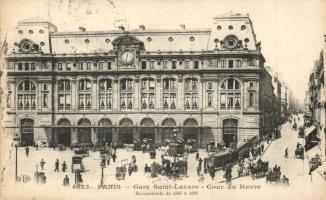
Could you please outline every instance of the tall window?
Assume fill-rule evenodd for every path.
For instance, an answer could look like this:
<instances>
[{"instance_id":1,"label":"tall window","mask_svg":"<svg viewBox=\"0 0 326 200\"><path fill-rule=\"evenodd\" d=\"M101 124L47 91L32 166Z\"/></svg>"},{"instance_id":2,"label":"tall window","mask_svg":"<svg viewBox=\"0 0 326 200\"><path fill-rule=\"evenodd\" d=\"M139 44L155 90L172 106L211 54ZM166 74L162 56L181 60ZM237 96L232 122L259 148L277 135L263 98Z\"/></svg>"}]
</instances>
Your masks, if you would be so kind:
<instances>
[{"instance_id":1,"label":"tall window","mask_svg":"<svg viewBox=\"0 0 326 200\"><path fill-rule=\"evenodd\" d=\"M48 87L48 86L45 82L42 86L42 107L48 107L48 92L49 94Z\"/></svg>"},{"instance_id":2,"label":"tall window","mask_svg":"<svg viewBox=\"0 0 326 200\"><path fill-rule=\"evenodd\" d=\"M84 69L84 63L83 62L79 62L78 65L78 70L83 71Z\"/></svg>"},{"instance_id":3,"label":"tall window","mask_svg":"<svg viewBox=\"0 0 326 200\"><path fill-rule=\"evenodd\" d=\"M18 99L17 97L18 103L18 110L36 110L36 87L34 83L32 81L28 80L23 80L18 86Z\"/></svg>"},{"instance_id":4,"label":"tall window","mask_svg":"<svg viewBox=\"0 0 326 200\"><path fill-rule=\"evenodd\" d=\"M242 66L242 60L236 60L236 68L241 68Z\"/></svg>"},{"instance_id":5,"label":"tall window","mask_svg":"<svg viewBox=\"0 0 326 200\"><path fill-rule=\"evenodd\" d=\"M221 68L225 68L226 66L226 60L221 60L220 63Z\"/></svg>"},{"instance_id":6,"label":"tall window","mask_svg":"<svg viewBox=\"0 0 326 200\"><path fill-rule=\"evenodd\" d=\"M112 80L110 79L101 79L99 83L99 109L102 110L111 110L112 108Z\"/></svg>"},{"instance_id":7,"label":"tall window","mask_svg":"<svg viewBox=\"0 0 326 200\"><path fill-rule=\"evenodd\" d=\"M123 79L121 80L120 81L120 109L124 110L128 109L132 109L133 107L133 80L131 79Z\"/></svg>"},{"instance_id":8,"label":"tall window","mask_svg":"<svg viewBox=\"0 0 326 200\"><path fill-rule=\"evenodd\" d=\"M228 60L228 68L233 68L233 60Z\"/></svg>"},{"instance_id":9,"label":"tall window","mask_svg":"<svg viewBox=\"0 0 326 200\"><path fill-rule=\"evenodd\" d=\"M188 78L185 80L184 91L184 96L185 98L184 103L184 107L186 110L190 110L197 109L198 107L198 80L194 78Z\"/></svg>"},{"instance_id":10,"label":"tall window","mask_svg":"<svg viewBox=\"0 0 326 200\"><path fill-rule=\"evenodd\" d=\"M199 67L199 61L194 61L194 69L198 69Z\"/></svg>"},{"instance_id":11,"label":"tall window","mask_svg":"<svg viewBox=\"0 0 326 200\"><path fill-rule=\"evenodd\" d=\"M154 109L155 107L155 83L154 79L150 78L146 78L141 80L141 88L142 92L141 99L141 108L145 110L148 109Z\"/></svg>"},{"instance_id":12,"label":"tall window","mask_svg":"<svg viewBox=\"0 0 326 200\"><path fill-rule=\"evenodd\" d=\"M174 78L167 78L163 79L163 109L167 109L165 110L172 109L176 109L176 95L177 91L176 84L176 79Z\"/></svg>"},{"instance_id":13,"label":"tall window","mask_svg":"<svg viewBox=\"0 0 326 200\"><path fill-rule=\"evenodd\" d=\"M240 110L241 108L241 97L240 84L236 79L232 78L228 78L223 81L220 86L220 109L223 110Z\"/></svg>"},{"instance_id":14,"label":"tall window","mask_svg":"<svg viewBox=\"0 0 326 200\"><path fill-rule=\"evenodd\" d=\"M168 67L168 61L163 61L163 69L167 69Z\"/></svg>"},{"instance_id":15,"label":"tall window","mask_svg":"<svg viewBox=\"0 0 326 200\"><path fill-rule=\"evenodd\" d=\"M253 107L254 105L254 94L255 93L251 92L249 94L249 107Z\"/></svg>"},{"instance_id":16,"label":"tall window","mask_svg":"<svg viewBox=\"0 0 326 200\"><path fill-rule=\"evenodd\" d=\"M71 85L69 80L60 80L58 83L58 110L70 110L71 104Z\"/></svg>"},{"instance_id":17,"label":"tall window","mask_svg":"<svg viewBox=\"0 0 326 200\"><path fill-rule=\"evenodd\" d=\"M184 63L184 67L185 69L189 69L189 61L185 61Z\"/></svg>"},{"instance_id":18,"label":"tall window","mask_svg":"<svg viewBox=\"0 0 326 200\"><path fill-rule=\"evenodd\" d=\"M79 80L78 85L79 92L78 96L79 102L79 109L82 110L90 110L91 108L91 81L88 79L81 79L83 80Z\"/></svg>"}]
</instances>

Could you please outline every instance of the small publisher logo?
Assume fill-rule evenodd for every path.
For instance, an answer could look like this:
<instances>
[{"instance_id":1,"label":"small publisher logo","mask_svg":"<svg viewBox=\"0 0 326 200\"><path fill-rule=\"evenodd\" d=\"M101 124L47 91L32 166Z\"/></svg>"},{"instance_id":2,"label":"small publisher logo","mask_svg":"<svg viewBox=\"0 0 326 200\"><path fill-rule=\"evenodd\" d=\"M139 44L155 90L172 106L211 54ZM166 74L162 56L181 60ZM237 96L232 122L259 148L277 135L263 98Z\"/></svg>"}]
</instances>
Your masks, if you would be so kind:
<instances>
[{"instance_id":1,"label":"small publisher logo","mask_svg":"<svg viewBox=\"0 0 326 200\"><path fill-rule=\"evenodd\" d=\"M26 183L30 181L31 179L31 177L27 175L20 175L22 176L17 176L17 182L21 182Z\"/></svg>"}]
</instances>

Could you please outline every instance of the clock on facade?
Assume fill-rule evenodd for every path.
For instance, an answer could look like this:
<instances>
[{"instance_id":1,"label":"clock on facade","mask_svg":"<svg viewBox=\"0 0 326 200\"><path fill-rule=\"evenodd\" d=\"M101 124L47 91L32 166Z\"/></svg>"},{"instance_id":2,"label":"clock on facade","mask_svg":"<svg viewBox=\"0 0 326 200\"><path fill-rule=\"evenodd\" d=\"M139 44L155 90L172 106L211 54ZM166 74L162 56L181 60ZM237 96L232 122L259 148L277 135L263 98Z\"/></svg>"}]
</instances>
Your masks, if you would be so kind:
<instances>
[{"instance_id":1,"label":"clock on facade","mask_svg":"<svg viewBox=\"0 0 326 200\"><path fill-rule=\"evenodd\" d=\"M132 52L127 52L129 51L125 52L121 55L121 59L120 59L122 63L128 65L132 64L134 60L134 56Z\"/></svg>"}]
</instances>

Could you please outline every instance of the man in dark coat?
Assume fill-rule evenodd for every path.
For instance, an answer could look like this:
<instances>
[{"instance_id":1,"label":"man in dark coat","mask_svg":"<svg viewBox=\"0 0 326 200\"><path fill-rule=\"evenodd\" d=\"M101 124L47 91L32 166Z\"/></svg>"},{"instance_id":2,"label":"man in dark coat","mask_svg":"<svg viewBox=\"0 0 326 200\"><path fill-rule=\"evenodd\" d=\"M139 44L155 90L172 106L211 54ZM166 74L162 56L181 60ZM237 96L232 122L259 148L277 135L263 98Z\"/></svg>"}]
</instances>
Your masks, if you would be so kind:
<instances>
[{"instance_id":1,"label":"man in dark coat","mask_svg":"<svg viewBox=\"0 0 326 200\"><path fill-rule=\"evenodd\" d=\"M29 149L28 145L25 149L26 156L28 157L29 155Z\"/></svg>"},{"instance_id":2,"label":"man in dark coat","mask_svg":"<svg viewBox=\"0 0 326 200\"><path fill-rule=\"evenodd\" d=\"M55 166L55 171L58 172L59 172L59 161L60 160L56 159Z\"/></svg>"},{"instance_id":3,"label":"man in dark coat","mask_svg":"<svg viewBox=\"0 0 326 200\"><path fill-rule=\"evenodd\" d=\"M117 157L115 151L112 156L112 157L114 163Z\"/></svg>"},{"instance_id":4,"label":"man in dark coat","mask_svg":"<svg viewBox=\"0 0 326 200\"><path fill-rule=\"evenodd\" d=\"M63 180L63 186L68 187L66 186L70 186L69 179L69 178L66 174Z\"/></svg>"},{"instance_id":5,"label":"man in dark coat","mask_svg":"<svg viewBox=\"0 0 326 200\"><path fill-rule=\"evenodd\" d=\"M198 165L201 171L202 160L203 162L202 158L199 158L199 162Z\"/></svg>"}]
</instances>

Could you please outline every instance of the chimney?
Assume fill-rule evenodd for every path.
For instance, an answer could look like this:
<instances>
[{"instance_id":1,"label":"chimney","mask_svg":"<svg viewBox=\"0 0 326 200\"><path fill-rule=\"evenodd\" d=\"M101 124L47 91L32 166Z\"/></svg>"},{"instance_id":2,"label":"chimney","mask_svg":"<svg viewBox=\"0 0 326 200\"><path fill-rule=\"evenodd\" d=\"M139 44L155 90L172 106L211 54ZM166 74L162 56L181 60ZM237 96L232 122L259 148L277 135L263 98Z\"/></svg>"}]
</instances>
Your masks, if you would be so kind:
<instances>
[{"instance_id":1,"label":"chimney","mask_svg":"<svg viewBox=\"0 0 326 200\"><path fill-rule=\"evenodd\" d=\"M140 26L139 24L139 28L142 30L145 30L145 26L142 24Z\"/></svg>"},{"instance_id":2,"label":"chimney","mask_svg":"<svg viewBox=\"0 0 326 200\"><path fill-rule=\"evenodd\" d=\"M79 31L84 32L86 32L86 28L81 26L79 27Z\"/></svg>"},{"instance_id":3,"label":"chimney","mask_svg":"<svg viewBox=\"0 0 326 200\"><path fill-rule=\"evenodd\" d=\"M181 30L185 30L186 28L185 24L180 24L180 28Z\"/></svg>"}]
</instances>

